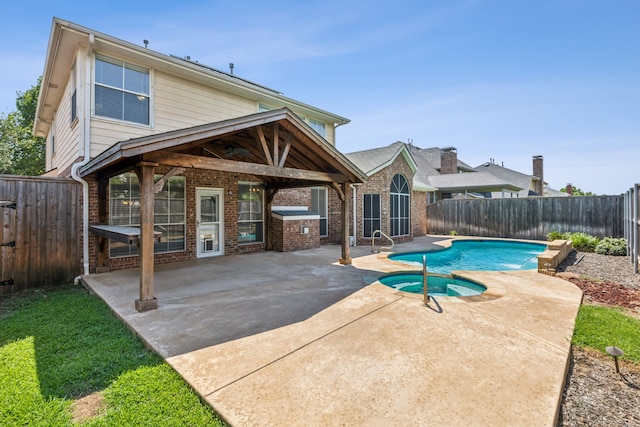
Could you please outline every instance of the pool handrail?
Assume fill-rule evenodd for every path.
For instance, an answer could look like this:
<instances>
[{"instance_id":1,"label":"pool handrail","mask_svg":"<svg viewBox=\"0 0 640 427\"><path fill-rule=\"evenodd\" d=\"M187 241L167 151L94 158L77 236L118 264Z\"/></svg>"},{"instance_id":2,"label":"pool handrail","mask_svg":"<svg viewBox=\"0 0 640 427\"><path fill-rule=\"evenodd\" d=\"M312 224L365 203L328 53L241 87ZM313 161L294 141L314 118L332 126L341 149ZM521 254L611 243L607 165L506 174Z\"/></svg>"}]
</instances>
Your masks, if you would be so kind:
<instances>
[{"instance_id":1,"label":"pool handrail","mask_svg":"<svg viewBox=\"0 0 640 427\"><path fill-rule=\"evenodd\" d=\"M376 234L380 234L381 238L383 236L387 238L391 242L391 246L382 246L378 249L378 253L382 251L383 249L386 250L390 250L394 248L395 243L392 238L380 230L378 229L373 232L372 237L372 253L375 252L375 240Z\"/></svg>"}]
</instances>

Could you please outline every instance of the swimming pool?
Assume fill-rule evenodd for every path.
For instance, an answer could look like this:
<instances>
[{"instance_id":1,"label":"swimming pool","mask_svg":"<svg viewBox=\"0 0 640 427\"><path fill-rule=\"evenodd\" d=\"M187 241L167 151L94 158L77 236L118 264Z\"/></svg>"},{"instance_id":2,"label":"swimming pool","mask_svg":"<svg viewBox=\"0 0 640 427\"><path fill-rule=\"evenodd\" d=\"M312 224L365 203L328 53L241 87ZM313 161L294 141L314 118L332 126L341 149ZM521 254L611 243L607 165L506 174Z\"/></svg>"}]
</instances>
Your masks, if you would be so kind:
<instances>
[{"instance_id":1,"label":"swimming pool","mask_svg":"<svg viewBox=\"0 0 640 427\"><path fill-rule=\"evenodd\" d=\"M422 267L423 255L426 255L427 270L432 273L445 274L450 274L452 270L498 271L502 270L537 269L537 256L546 249L546 245L542 243L534 243L498 240L454 240L451 247L440 250L397 253L389 255L388 259Z\"/></svg>"},{"instance_id":2,"label":"swimming pool","mask_svg":"<svg viewBox=\"0 0 640 427\"><path fill-rule=\"evenodd\" d=\"M428 275L427 282L428 294L432 296L469 296L481 294L486 290L485 286L479 284L469 280L458 278L454 278L450 276ZM423 277L422 272L400 272L383 275L379 278L379 282L385 285L401 291L422 294L423 292Z\"/></svg>"}]
</instances>

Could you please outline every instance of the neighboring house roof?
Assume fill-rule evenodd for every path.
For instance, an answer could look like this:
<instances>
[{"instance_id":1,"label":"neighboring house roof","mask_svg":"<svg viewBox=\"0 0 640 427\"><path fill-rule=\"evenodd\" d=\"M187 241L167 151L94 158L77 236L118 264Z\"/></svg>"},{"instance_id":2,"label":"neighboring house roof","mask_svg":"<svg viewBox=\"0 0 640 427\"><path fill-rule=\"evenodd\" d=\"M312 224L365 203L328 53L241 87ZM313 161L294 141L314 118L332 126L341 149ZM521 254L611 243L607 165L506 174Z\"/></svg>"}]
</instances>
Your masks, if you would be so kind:
<instances>
[{"instance_id":1,"label":"neighboring house roof","mask_svg":"<svg viewBox=\"0 0 640 427\"><path fill-rule=\"evenodd\" d=\"M59 18L53 18L52 28L50 36L34 125L33 132L35 136L45 136L54 117L68 83L79 46L116 55L120 58L139 62L190 81L199 82L211 87L217 88L278 107L291 106L298 113L310 115L333 124L345 124L351 121L348 119L284 96L279 92L219 70L188 60L154 51L146 47L137 45Z\"/></svg>"},{"instance_id":2,"label":"neighboring house roof","mask_svg":"<svg viewBox=\"0 0 640 427\"><path fill-rule=\"evenodd\" d=\"M547 186L544 187L544 192L545 196L554 197L569 197L568 193L553 189Z\"/></svg>"},{"instance_id":3,"label":"neighboring house roof","mask_svg":"<svg viewBox=\"0 0 640 427\"><path fill-rule=\"evenodd\" d=\"M413 171L416 172L416 165L414 160L409 153L403 143L397 142L388 146L371 149L344 154L350 160L369 176L374 174L388 166L400 155L404 155L403 156Z\"/></svg>"},{"instance_id":4,"label":"neighboring house roof","mask_svg":"<svg viewBox=\"0 0 640 427\"><path fill-rule=\"evenodd\" d=\"M489 173L504 181L509 182L522 188L519 192L519 197L527 197L531 195L530 190L532 187L532 180L537 179L530 175L525 174L493 163L487 162L475 168L475 170ZM497 194L496 197L500 197Z\"/></svg>"},{"instance_id":5,"label":"neighboring house roof","mask_svg":"<svg viewBox=\"0 0 640 427\"><path fill-rule=\"evenodd\" d=\"M129 169L141 161L148 161L168 166L216 170L257 175L270 188L300 187L313 185L352 182L358 183L366 180L367 176L334 147L309 127L292 111L284 108L222 121L118 142L78 169L81 177L98 174L108 177ZM285 140L285 145L272 144L276 138Z\"/></svg>"},{"instance_id":6,"label":"neighboring house roof","mask_svg":"<svg viewBox=\"0 0 640 427\"><path fill-rule=\"evenodd\" d=\"M436 174L441 168L441 161L443 149L438 147L424 148L417 147L412 144L406 144L412 156L424 160L424 165L427 165L431 168L436 170ZM470 166L464 162L458 159L457 162L457 166L460 171L473 172L476 171Z\"/></svg>"},{"instance_id":7,"label":"neighboring house roof","mask_svg":"<svg viewBox=\"0 0 640 427\"><path fill-rule=\"evenodd\" d=\"M475 172L471 173L448 174L440 175L433 175L428 177L428 182L442 192L483 192L520 191L523 189L518 186L500 179L489 173L485 172Z\"/></svg>"}]
</instances>

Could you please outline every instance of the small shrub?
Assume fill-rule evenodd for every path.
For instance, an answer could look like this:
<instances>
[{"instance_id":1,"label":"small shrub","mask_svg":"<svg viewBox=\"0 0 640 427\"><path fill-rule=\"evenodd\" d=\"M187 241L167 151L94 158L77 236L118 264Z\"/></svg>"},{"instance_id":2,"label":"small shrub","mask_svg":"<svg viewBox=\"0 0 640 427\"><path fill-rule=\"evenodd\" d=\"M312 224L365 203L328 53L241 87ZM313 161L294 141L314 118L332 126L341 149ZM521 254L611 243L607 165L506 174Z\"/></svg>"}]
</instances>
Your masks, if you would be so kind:
<instances>
[{"instance_id":1,"label":"small shrub","mask_svg":"<svg viewBox=\"0 0 640 427\"><path fill-rule=\"evenodd\" d=\"M560 232L556 231L552 231L547 234L547 239L548 241L552 241L561 239L565 239L564 234Z\"/></svg>"},{"instance_id":2,"label":"small shrub","mask_svg":"<svg viewBox=\"0 0 640 427\"><path fill-rule=\"evenodd\" d=\"M449 235L453 236L457 236L458 234L459 233L455 230L451 230L449 233Z\"/></svg>"},{"instance_id":3,"label":"small shrub","mask_svg":"<svg viewBox=\"0 0 640 427\"><path fill-rule=\"evenodd\" d=\"M599 242L598 238L587 234L582 232L578 232L576 233L571 233L569 238L572 242L574 250L575 249L582 252L594 252L596 247Z\"/></svg>"},{"instance_id":4,"label":"small shrub","mask_svg":"<svg viewBox=\"0 0 640 427\"><path fill-rule=\"evenodd\" d=\"M626 239L622 238L616 238L606 237L595 246L595 252L599 254L619 256L623 256L627 255L627 243Z\"/></svg>"}]
</instances>

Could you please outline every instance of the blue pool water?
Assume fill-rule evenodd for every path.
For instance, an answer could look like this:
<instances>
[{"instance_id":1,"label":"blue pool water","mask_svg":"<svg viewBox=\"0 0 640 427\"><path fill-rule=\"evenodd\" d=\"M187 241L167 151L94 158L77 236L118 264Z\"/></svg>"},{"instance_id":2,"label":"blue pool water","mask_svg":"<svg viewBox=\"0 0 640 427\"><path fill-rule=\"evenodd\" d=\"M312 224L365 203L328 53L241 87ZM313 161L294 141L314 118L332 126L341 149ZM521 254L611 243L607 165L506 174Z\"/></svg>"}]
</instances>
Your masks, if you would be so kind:
<instances>
[{"instance_id":1,"label":"blue pool water","mask_svg":"<svg viewBox=\"0 0 640 427\"><path fill-rule=\"evenodd\" d=\"M429 275L427 283L428 289L428 294L432 296L470 296L480 294L486 290L486 287L471 281L463 279L444 276L439 276ZM386 274L378 279L384 285L406 292L423 294L423 277L421 272L402 272Z\"/></svg>"},{"instance_id":2,"label":"blue pool water","mask_svg":"<svg viewBox=\"0 0 640 427\"><path fill-rule=\"evenodd\" d=\"M546 244L493 240L457 240L452 243L451 247L442 250L398 253L390 255L389 259L421 267L423 255L426 255L427 268L430 273L449 274L453 270L498 271L502 270L537 269L537 256L546 249Z\"/></svg>"}]
</instances>

